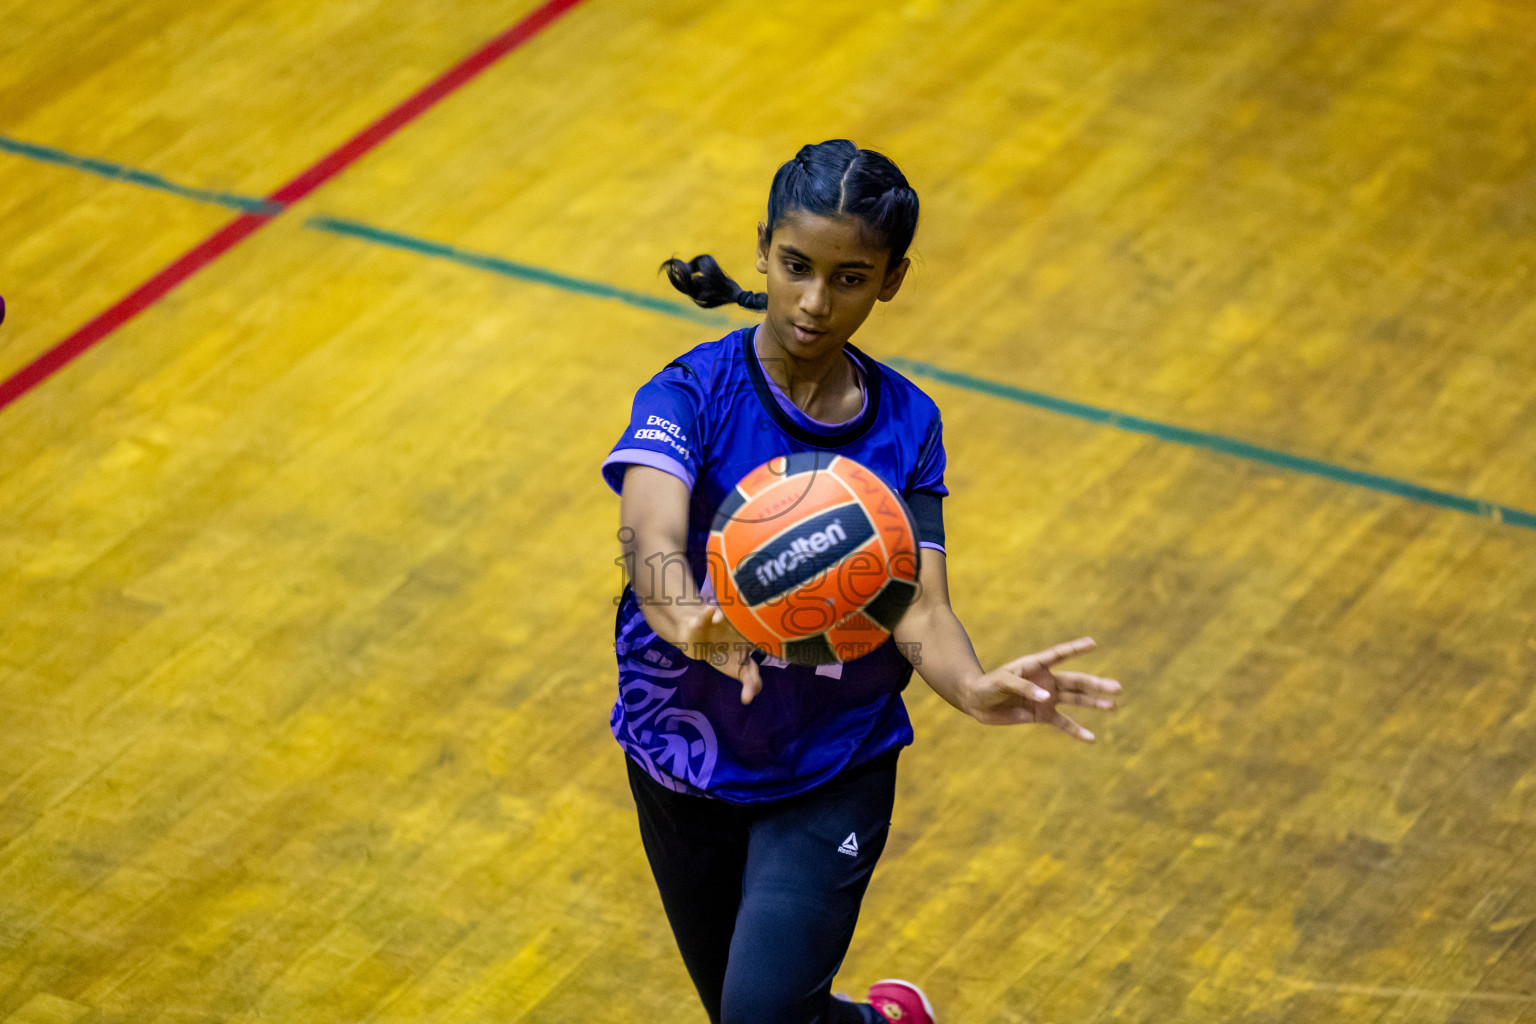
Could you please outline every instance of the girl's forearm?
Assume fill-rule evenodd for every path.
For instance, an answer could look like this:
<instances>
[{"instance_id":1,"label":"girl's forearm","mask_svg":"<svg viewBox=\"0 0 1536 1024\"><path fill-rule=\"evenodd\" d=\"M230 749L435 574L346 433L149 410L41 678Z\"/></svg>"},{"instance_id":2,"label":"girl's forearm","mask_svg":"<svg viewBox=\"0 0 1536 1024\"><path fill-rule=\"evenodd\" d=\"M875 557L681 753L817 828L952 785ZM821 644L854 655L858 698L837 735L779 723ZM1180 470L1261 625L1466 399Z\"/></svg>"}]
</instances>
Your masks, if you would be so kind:
<instances>
[{"instance_id":1,"label":"girl's forearm","mask_svg":"<svg viewBox=\"0 0 1536 1024\"><path fill-rule=\"evenodd\" d=\"M677 646L684 647L684 626L687 619L697 614L701 604L698 586L686 564L682 569L680 580L675 573L662 582L662 574L649 572L643 561L632 581L636 600L650 628L663 639Z\"/></svg>"},{"instance_id":2,"label":"girl's forearm","mask_svg":"<svg viewBox=\"0 0 1536 1024\"><path fill-rule=\"evenodd\" d=\"M971 713L967 699L969 687L985 673L963 626L947 602L932 607L911 609L898 625L895 635L901 648L925 682L951 705L962 712Z\"/></svg>"},{"instance_id":3,"label":"girl's forearm","mask_svg":"<svg viewBox=\"0 0 1536 1024\"><path fill-rule=\"evenodd\" d=\"M698 613L701 603L700 592L685 553L683 538L671 536L646 522L629 529L624 541L623 563L637 602L648 625L661 638L681 647L686 620Z\"/></svg>"},{"instance_id":4,"label":"girl's forearm","mask_svg":"<svg viewBox=\"0 0 1536 1024\"><path fill-rule=\"evenodd\" d=\"M692 573L686 551L688 516L688 485L671 474L647 466L633 465L626 470L621 498L621 523L622 565L647 624L660 638L685 649L686 632L702 608L698 585Z\"/></svg>"}]
</instances>

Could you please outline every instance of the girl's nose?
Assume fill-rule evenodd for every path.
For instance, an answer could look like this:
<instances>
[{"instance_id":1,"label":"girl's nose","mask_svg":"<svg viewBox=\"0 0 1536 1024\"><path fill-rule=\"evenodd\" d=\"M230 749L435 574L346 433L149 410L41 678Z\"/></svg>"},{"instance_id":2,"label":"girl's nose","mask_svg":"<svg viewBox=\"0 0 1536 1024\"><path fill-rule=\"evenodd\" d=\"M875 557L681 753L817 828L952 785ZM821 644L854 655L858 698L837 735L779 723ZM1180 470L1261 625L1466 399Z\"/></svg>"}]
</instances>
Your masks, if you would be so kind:
<instances>
[{"instance_id":1,"label":"girl's nose","mask_svg":"<svg viewBox=\"0 0 1536 1024\"><path fill-rule=\"evenodd\" d=\"M830 290L825 282L815 279L808 283L801 293L800 307L807 315L820 318L830 314Z\"/></svg>"}]
</instances>

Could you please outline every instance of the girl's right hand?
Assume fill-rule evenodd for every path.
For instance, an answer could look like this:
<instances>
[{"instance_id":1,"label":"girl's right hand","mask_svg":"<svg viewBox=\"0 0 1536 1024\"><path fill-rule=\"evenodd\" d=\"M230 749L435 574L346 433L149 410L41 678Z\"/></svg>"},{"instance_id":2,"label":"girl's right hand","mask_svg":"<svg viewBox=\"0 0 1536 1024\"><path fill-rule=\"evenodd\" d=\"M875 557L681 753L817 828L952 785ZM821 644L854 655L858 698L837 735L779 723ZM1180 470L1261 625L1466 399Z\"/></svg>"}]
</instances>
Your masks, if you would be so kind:
<instances>
[{"instance_id":1,"label":"girl's right hand","mask_svg":"<svg viewBox=\"0 0 1536 1024\"><path fill-rule=\"evenodd\" d=\"M684 622L678 646L691 657L707 661L719 671L736 679L741 683L741 704L749 705L762 687L760 668L751 655L754 646L728 622L719 606L713 603L706 603L699 612L688 617Z\"/></svg>"}]
</instances>

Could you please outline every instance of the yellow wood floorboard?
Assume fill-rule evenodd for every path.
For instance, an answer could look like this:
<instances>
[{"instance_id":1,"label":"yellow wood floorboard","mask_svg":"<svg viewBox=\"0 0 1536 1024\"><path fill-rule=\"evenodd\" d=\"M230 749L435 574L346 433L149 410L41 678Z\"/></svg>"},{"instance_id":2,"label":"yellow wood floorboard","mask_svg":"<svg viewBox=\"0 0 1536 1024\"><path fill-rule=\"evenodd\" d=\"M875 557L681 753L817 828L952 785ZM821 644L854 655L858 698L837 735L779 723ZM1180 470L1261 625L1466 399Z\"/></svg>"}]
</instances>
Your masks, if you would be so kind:
<instances>
[{"instance_id":1,"label":"yellow wood floorboard","mask_svg":"<svg viewBox=\"0 0 1536 1024\"><path fill-rule=\"evenodd\" d=\"M1536 246L1531 9L1488 1L787 3L590 0L0 415L0 1022L703 1021L643 861L619 751L610 736L617 502L596 473L638 385L678 352L726 330L305 227L323 213L668 298L655 266L665 255L712 251L751 285L750 243L773 169L801 143L843 134L886 150L909 172L925 203L914 278L856 339L864 348L1536 509ZM903 755L896 818L838 987L902 975L924 984L947 1022L1536 1022L1536 532L1088 423L923 379L945 413L951 590L987 663L1089 632L1103 648L1084 664L1127 681L1125 711L1092 718L1098 745L968 723L916 681L908 696L919 742ZM255 3L0 4L0 133L140 167L192 186L264 195L530 9L532 4ZM0 154L0 361L9 373L233 216L230 211Z\"/></svg>"},{"instance_id":2,"label":"yellow wood floorboard","mask_svg":"<svg viewBox=\"0 0 1536 1024\"><path fill-rule=\"evenodd\" d=\"M200 186L261 195L282 184L537 6L523 0L453 3L334 0L298 5L282 0L221 0L196 4L173 1L35 4L6 0L0 11L8 30L0 73L0 126L12 136L126 164Z\"/></svg>"}]
</instances>

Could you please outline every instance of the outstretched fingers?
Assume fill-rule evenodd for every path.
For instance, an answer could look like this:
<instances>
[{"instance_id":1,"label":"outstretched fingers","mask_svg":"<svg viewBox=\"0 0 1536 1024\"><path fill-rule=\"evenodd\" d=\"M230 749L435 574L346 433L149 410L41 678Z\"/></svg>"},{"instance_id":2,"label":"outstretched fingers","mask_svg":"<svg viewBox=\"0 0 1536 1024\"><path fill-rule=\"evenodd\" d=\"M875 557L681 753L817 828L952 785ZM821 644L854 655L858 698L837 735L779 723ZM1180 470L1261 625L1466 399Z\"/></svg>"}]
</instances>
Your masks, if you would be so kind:
<instances>
[{"instance_id":1,"label":"outstretched fingers","mask_svg":"<svg viewBox=\"0 0 1536 1024\"><path fill-rule=\"evenodd\" d=\"M994 724L1031 722L1051 725L1075 739L1093 743L1095 735L1060 710L1065 707L1079 707L1100 710L1116 710L1116 698L1123 690L1117 680L1077 671L1053 671L1051 667L1069 658L1096 649L1093 638L1082 637L1009 662L986 677L984 689L989 694L977 719Z\"/></svg>"},{"instance_id":2,"label":"outstretched fingers","mask_svg":"<svg viewBox=\"0 0 1536 1024\"><path fill-rule=\"evenodd\" d=\"M1084 673L1062 671L1053 674L1058 682L1058 702L1078 706L1112 710L1117 706L1113 697L1123 691L1118 681Z\"/></svg>"},{"instance_id":3,"label":"outstretched fingers","mask_svg":"<svg viewBox=\"0 0 1536 1024\"><path fill-rule=\"evenodd\" d=\"M1011 672L1022 675L1027 675L1056 664L1068 658L1093 650L1097 645L1092 638L1085 637L1058 644L1044 651L1024 656L1007 663L1004 667Z\"/></svg>"},{"instance_id":4,"label":"outstretched fingers","mask_svg":"<svg viewBox=\"0 0 1536 1024\"><path fill-rule=\"evenodd\" d=\"M1017 681L1007 680L1002 684L1001 689L1032 702L1044 704L1052 700L1052 695L1050 691L1020 676Z\"/></svg>"},{"instance_id":5,"label":"outstretched fingers","mask_svg":"<svg viewBox=\"0 0 1536 1024\"><path fill-rule=\"evenodd\" d=\"M1114 710L1118 707L1114 700L1102 697L1095 697L1080 693L1062 692L1057 695L1056 704L1104 710Z\"/></svg>"}]
</instances>

